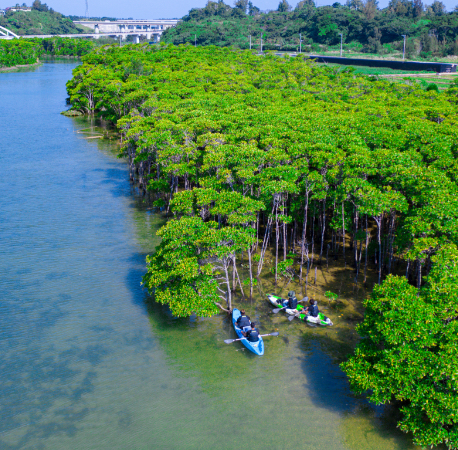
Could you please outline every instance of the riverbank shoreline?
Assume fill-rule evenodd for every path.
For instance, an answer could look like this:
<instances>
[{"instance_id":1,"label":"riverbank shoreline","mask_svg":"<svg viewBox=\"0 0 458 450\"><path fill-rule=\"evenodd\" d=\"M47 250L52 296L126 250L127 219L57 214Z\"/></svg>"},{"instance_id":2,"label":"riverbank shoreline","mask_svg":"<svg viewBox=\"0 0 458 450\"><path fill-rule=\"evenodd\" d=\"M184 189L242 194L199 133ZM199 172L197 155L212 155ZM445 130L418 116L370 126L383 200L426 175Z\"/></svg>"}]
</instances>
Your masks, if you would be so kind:
<instances>
[{"instance_id":1,"label":"riverbank shoreline","mask_svg":"<svg viewBox=\"0 0 458 450\"><path fill-rule=\"evenodd\" d=\"M81 57L79 56L67 55L52 55L44 54L39 58L50 61L59 60L81 60Z\"/></svg>"},{"instance_id":2,"label":"riverbank shoreline","mask_svg":"<svg viewBox=\"0 0 458 450\"><path fill-rule=\"evenodd\" d=\"M26 68L32 68L36 66L39 66L43 64L44 63L40 61L33 64L19 65L8 67L4 67L0 68L0 72L12 72L20 70Z\"/></svg>"},{"instance_id":3,"label":"riverbank shoreline","mask_svg":"<svg viewBox=\"0 0 458 450\"><path fill-rule=\"evenodd\" d=\"M45 61L50 62L58 60L63 60L67 61L70 60L81 61L81 57L77 56L67 55L60 55L56 56L52 55L42 55L37 63L31 64L17 65L9 67L0 67L0 72L8 72L15 71L27 68L31 68L42 65Z\"/></svg>"}]
</instances>

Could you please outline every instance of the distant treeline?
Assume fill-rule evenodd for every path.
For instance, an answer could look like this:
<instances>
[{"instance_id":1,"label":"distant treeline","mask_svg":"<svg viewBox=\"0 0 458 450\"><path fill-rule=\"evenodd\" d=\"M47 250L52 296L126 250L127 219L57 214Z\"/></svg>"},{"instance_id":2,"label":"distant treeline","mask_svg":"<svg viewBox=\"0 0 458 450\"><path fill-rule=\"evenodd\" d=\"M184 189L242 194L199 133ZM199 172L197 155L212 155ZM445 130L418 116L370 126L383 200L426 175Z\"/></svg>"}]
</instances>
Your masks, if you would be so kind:
<instances>
[{"instance_id":1,"label":"distant treeline","mask_svg":"<svg viewBox=\"0 0 458 450\"><path fill-rule=\"evenodd\" d=\"M77 57L82 56L88 53L93 49L94 45L93 41L89 40L65 38L56 37L44 39L39 38L33 39L0 40L0 68L32 64L36 63L40 56L44 55L61 56L73 56Z\"/></svg>"},{"instance_id":2,"label":"distant treeline","mask_svg":"<svg viewBox=\"0 0 458 450\"><path fill-rule=\"evenodd\" d=\"M301 0L293 10L286 0L281 0L276 11L261 11L249 0L237 0L234 7L228 6L222 1L217 2L209 1L205 8L193 8L178 25L165 31L162 38L165 42L177 44L196 41L198 45L235 46L242 49L249 48L249 36L252 35L252 44L259 50L261 33L263 37L263 48L267 50L279 49L293 51L299 49L299 35L302 34L302 45L305 50L315 51L322 50L324 46L339 45L342 33L344 45L369 53L384 54L403 49L403 35L407 36L406 50L408 58L417 55L426 58L437 56L458 55L458 11L447 12L443 3L436 0L431 6L425 6L421 0L391 0L387 8L379 9L376 0L350 0L344 5L337 2L330 6L316 7L313 0Z\"/></svg>"},{"instance_id":3,"label":"distant treeline","mask_svg":"<svg viewBox=\"0 0 458 450\"><path fill-rule=\"evenodd\" d=\"M0 25L19 35L35 35L58 34L76 34L84 32L83 28L76 25L70 19L48 7L45 3L43 5L39 0L35 0L30 10L23 9L21 10L7 10L5 16L0 16ZM22 7L27 7L24 3Z\"/></svg>"}]
</instances>

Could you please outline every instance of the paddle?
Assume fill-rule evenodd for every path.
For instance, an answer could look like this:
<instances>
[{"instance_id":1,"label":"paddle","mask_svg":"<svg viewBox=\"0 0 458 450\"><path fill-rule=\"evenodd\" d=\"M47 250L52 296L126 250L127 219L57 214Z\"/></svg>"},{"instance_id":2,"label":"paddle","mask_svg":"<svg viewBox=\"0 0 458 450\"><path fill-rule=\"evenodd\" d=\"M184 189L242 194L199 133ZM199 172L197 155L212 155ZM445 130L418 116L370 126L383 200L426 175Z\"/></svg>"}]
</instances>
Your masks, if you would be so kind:
<instances>
[{"instance_id":1,"label":"paddle","mask_svg":"<svg viewBox=\"0 0 458 450\"><path fill-rule=\"evenodd\" d=\"M230 344L236 341L239 341L246 338L240 338L238 339L228 339L223 341L227 344ZM262 335L260 335L260 337L273 336L278 336L279 334L279 332L273 332L273 333Z\"/></svg>"},{"instance_id":2,"label":"paddle","mask_svg":"<svg viewBox=\"0 0 458 450\"><path fill-rule=\"evenodd\" d=\"M294 318L299 317L300 317L300 313L298 313L294 315L290 315L288 318L289 321L292 321Z\"/></svg>"},{"instance_id":3,"label":"paddle","mask_svg":"<svg viewBox=\"0 0 458 450\"><path fill-rule=\"evenodd\" d=\"M290 315L288 318L289 321L291 321L295 318L297 317L300 318L300 314L303 313L305 313L305 310L300 310L302 311L299 311L295 314L294 315Z\"/></svg>"},{"instance_id":4,"label":"paddle","mask_svg":"<svg viewBox=\"0 0 458 450\"><path fill-rule=\"evenodd\" d=\"M296 317L300 318L300 314L302 313L299 312L296 314L288 317L288 320L291 321ZM306 320L304 321L311 327L315 327L318 325L309 322Z\"/></svg>"}]
</instances>

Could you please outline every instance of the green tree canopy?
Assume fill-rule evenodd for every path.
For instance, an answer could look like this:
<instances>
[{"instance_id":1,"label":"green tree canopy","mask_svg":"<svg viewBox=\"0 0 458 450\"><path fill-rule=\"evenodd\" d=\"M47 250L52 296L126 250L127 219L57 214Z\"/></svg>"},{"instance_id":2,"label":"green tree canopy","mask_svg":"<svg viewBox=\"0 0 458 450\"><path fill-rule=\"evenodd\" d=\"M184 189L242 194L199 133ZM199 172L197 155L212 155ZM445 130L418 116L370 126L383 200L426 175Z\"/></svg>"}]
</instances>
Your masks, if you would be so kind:
<instances>
[{"instance_id":1,"label":"green tree canopy","mask_svg":"<svg viewBox=\"0 0 458 450\"><path fill-rule=\"evenodd\" d=\"M302 47L314 52L324 49L316 46L339 45L341 33L346 44L365 52L374 53L390 53L403 50L403 34L408 36L406 49L410 57L424 57L456 55L458 51L455 43L458 38L458 12L446 12L443 2L435 1L426 11L421 0L391 0L387 7L380 9L377 0L348 0L345 5L337 4L315 7L315 0L300 0L293 11L287 0L281 0L276 10L263 13L251 2L238 0L233 8L223 3L208 2L205 8L193 8L176 27L167 29L161 38L164 42L176 44L193 43L196 34L198 45L234 46L243 49L249 48L249 38L251 34L253 48L260 49L260 36L263 35L263 49L268 50L297 50L299 46L299 35L302 34Z\"/></svg>"},{"instance_id":2,"label":"green tree canopy","mask_svg":"<svg viewBox=\"0 0 458 450\"><path fill-rule=\"evenodd\" d=\"M445 246L432 258L433 266L426 283L419 291L403 277L389 276L381 286L375 288L371 297L365 303L366 308L364 322L357 327L362 339L353 356L342 366L356 392L369 392L369 399L378 404L395 401L400 402L402 415L400 426L404 431L413 433L416 443L420 445L435 445L444 443L451 448L458 447L458 428L457 423L458 403L458 253L456 246Z\"/></svg>"}]
</instances>

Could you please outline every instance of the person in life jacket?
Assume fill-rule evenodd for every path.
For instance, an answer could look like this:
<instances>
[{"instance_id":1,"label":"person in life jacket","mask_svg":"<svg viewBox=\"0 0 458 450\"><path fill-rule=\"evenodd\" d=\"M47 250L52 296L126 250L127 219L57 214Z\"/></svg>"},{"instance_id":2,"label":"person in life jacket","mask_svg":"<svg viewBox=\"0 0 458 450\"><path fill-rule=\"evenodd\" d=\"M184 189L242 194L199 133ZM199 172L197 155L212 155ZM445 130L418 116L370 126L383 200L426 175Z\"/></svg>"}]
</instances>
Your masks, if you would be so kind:
<instances>
[{"instance_id":1,"label":"person in life jacket","mask_svg":"<svg viewBox=\"0 0 458 450\"><path fill-rule=\"evenodd\" d=\"M293 310L297 308L298 301L294 291L289 291L288 294L288 299L284 300L283 301L283 307L291 309L293 309Z\"/></svg>"},{"instance_id":2,"label":"person in life jacket","mask_svg":"<svg viewBox=\"0 0 458 450\"><path fill-rule=\"evenodd\" d=\"M251 322L250 318L245 314L245 310L243 309L239 312L241 312L241 314L238 318L236 322L237 326L243 330L244 331L250 330L250 326Z\"/></svg>"},{"instance_id":3,"label":"person in life jacket","mask_svg":"<svg viewBox=\"0 0 458 450\"><path fill-rule=\"evenodd\" d=\"M251 324L251 329L246 332L242 332L242 333L246 338L249 342L257 342L259 339L259 333L257 329L255 328L255 324L253 321Z\"/></svg>"},{"instance_id":4,"label":"person in life jacket","mask_svg":"<svg viewBox=\"0 0 458 450\"><path fill-rule=\"evenodd\" d=\"M306 309L306 313L311 316L314 317L318 317L319 312L316 300L310 298L309 305Z\"/></svg>"},{"instance_id":5,"label":"person in life jacket","mask_svg":"<svg viewBox=\"0 0 458 450\"><path fill-rule=\"evenodd\" d=\"M298 301L294 291L290 291L288 294L288 305L289 309L293 309L293 310L297 309Z\"/></svg>"}]
</instances>

